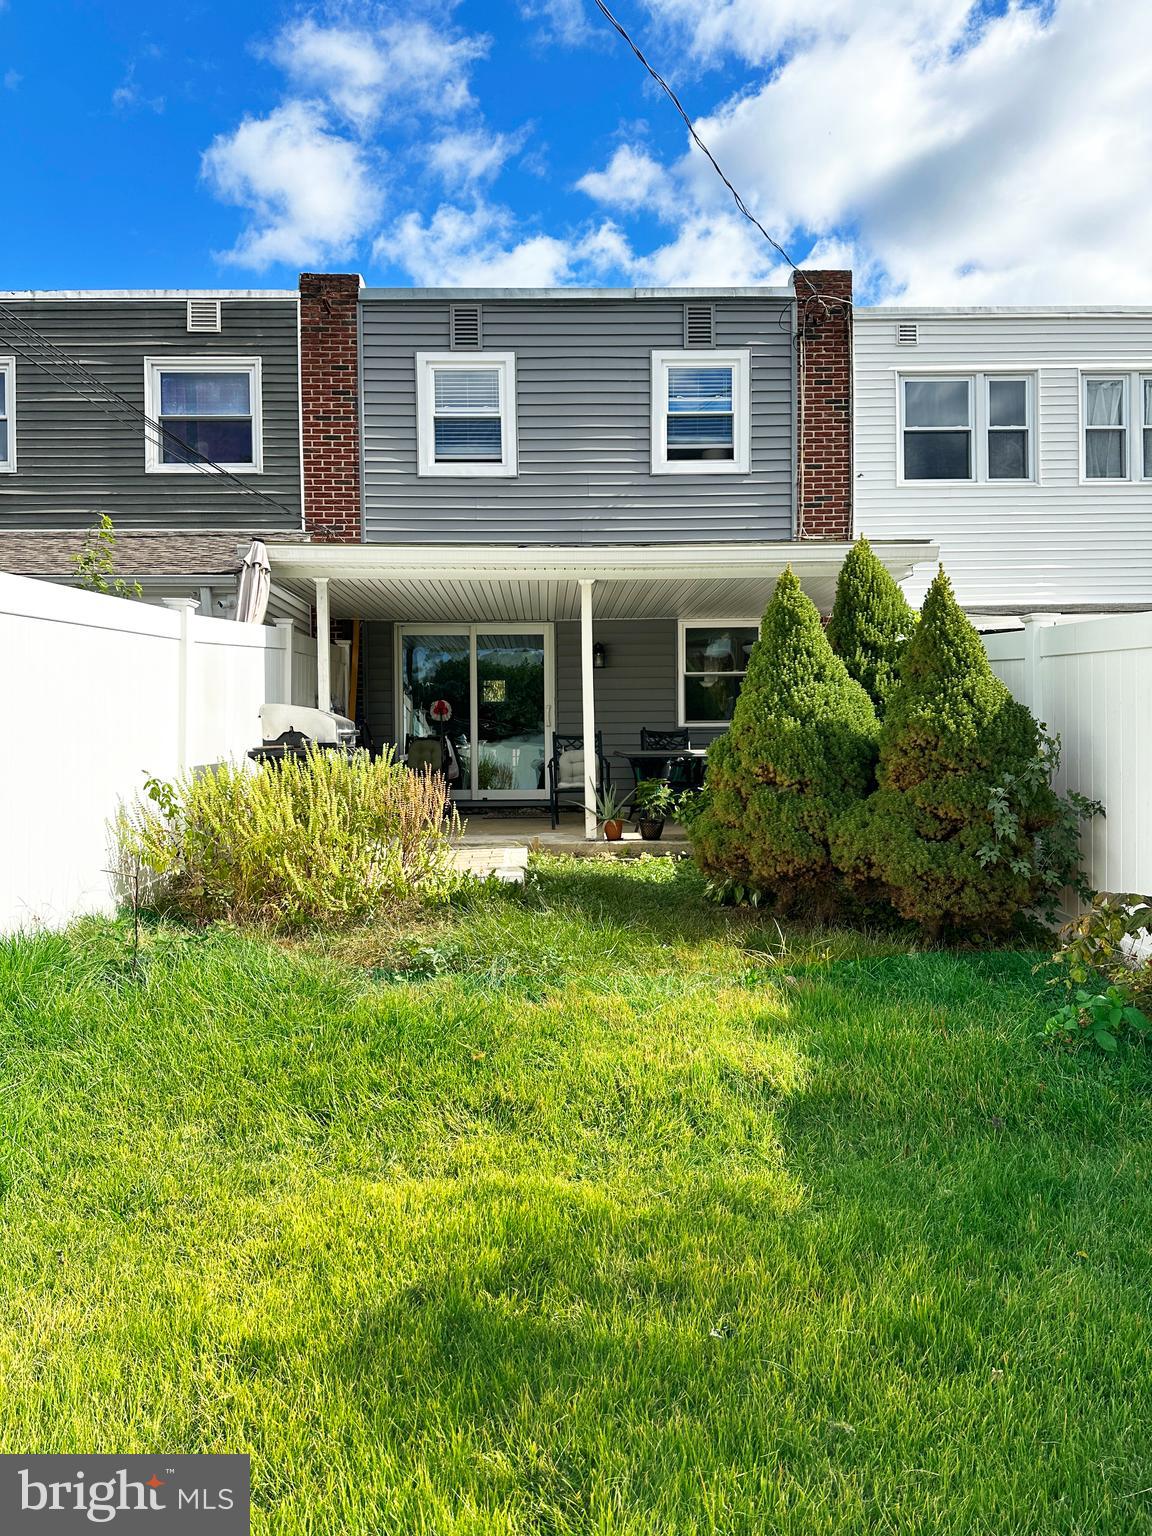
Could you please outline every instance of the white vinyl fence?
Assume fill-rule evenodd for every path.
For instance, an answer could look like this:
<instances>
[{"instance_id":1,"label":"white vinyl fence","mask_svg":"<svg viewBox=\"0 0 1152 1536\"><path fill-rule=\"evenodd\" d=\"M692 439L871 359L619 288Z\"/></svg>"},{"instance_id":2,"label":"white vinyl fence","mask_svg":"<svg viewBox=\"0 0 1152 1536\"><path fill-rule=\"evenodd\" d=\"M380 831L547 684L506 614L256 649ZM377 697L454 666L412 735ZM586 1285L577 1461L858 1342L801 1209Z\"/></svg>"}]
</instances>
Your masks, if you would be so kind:
<instances>
[{"instance_id":1,"label":"white vinyl fence","mask_svg":"<svg viewBox=\"0 0 1152 1536\"><path fill-rule=\"evenodd\" d=\"M260 739L258 711L262 702L316 703L316 642L285 624L267 627L201 617L186 607L165 608L0 574L0 716L4 728L0 760L0 933L26 927L59 925L82 913L112 909L107 826L120 800L138 793L146 776L171 777L180 770L243 757ZM331 647L332 688L336 700L347 699L347 647Z\"/></svg>"},{"instance_id":2,"label":"white vinyl fence","mask_svg":"<svg viewBox=\"0 0 1152 1536\"><path fill-rule=\"evenodd\" d=\"M1089 884L1096 890L1152 894L1152 617L1152 613L1093 618L1065 623L1054 615L1029 615L1023 631L983 637L993 668L1011 690L1062 742L1061 788L1072 789L1104 803L1106 816L1089 823L1082 840Z\"/></svg>"}]
</instances>

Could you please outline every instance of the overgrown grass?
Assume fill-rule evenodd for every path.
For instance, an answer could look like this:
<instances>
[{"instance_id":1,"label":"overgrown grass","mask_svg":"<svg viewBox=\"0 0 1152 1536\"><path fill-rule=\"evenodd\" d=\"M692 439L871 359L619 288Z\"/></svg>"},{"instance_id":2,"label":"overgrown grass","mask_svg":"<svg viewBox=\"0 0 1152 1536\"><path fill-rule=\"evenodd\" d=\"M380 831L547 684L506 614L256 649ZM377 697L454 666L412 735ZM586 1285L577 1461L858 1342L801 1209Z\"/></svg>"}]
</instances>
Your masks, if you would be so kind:
<instances>
[{"instance_id":1,"label":"overgrown grass","mask_svg":"<svg viewBox=\"0 0 1152 1536\"><path fill-rule=\"evenodd\" d=\"M328 948L278 946L223 930L151 929L134 975L124 929L104 923L0 946L0 1219L3 1229L0 1450L252 1452L257 1532L451 1536L745 1536L838 1533L1126 1533L1152 1530L1152 1356L1148 1337L1152 1143L1148 1066L1135 1054L1116 1066L1041 1051L1032 1036L1044 1011L1028 954L909 954L900 940L780 932L771 921L706 906L689 866L543 860L524 894L487 892L405 934L360 933Z\"/></svg>"}]
</instances>

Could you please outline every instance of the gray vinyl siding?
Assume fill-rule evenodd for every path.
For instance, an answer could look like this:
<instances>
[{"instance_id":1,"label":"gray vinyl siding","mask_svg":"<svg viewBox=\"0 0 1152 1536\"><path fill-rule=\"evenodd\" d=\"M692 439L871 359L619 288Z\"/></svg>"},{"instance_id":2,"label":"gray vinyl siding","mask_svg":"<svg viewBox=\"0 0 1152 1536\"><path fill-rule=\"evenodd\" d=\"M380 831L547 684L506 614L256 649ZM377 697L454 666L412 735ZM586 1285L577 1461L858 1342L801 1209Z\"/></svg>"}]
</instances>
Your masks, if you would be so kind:
<instances>
[{"instance_id":1,"label":"gray vinyl siding","mask_svg":"<svg viewBox=\"0 0 1152 1536\"><path fill-rule=\"evenodd\" d=\"M629 764L613 758L612 753L640 748L640 729L678 729L678 627L675 619L596 622L595 639L606 646L606 665L595 677L596 718L615 785L627 789L632 782ZM582 732L581 674L578 623L566 622L555 625L557 731L575 734ZM721 732L718 728L689 727L692 745L705 746Z\"/></svg>"},{"instance_id":2,"label":"gray vinyl siding","mask_svg":"<svg viewBox=\"0 0 1152 1536\"><path fill-rule=\"evenodd\" d=\"M364 682L364 713L376 747L392 744L395 740L394 701L394 624L374 622L363 625L362 631Z\"/></svg>"},{"instance_id":3,"label":"gray vinyl siding","mask_svg":"<svg viewBox=\"0 0 1152 1536\"><path fill-rule=\"evenodd\" d=\"M677 299L487 300L482 304L484 351L512 351L516 357L519 475L505 479L418 476L415 353L449 350L449 293L441 300L366 299L361 302L364 522L367 542L601 544L788 540L793 530L793 376L792 305L780 298L715 300L717 348L750 348L751 473L652 476L650 440L651 352L683 347L684 303Z\"/></svg>"},{"instance_id":4,"label":"gray vinyl siding","mask_svg":"<svg viewBox=\"0 0 1152 1536\"><path fill-rule=\"evenodd\" d=\"M17 472L0 475L0 528L81 528L107 512L118 528L237 528L254 532L299 529L301 518L297 303L289 299L223 298L221 333L188 333L186 300L168 298L100 299L4 300L6 306L136 408L144 409L145 358L224 356L262 361L263 473L241 472L239 477L280 504L280 511L215 475L146 474L144 425L110 413L103 401L32 361L15 331L0 318L0 356L16 358L15 424Z\"/></svg>"},{"instance_id":5,"label":"gray vinyl siding","mask_svg":"<svg viewBox=\"0 0 1152 1536\"><path fill-rule=\"evenodd\" d=\"M677 622L673 619L596 622L595 638L607 647L607 667L597 672L595 683L597 720L615 784L624 789L632 783L628 764L612 759L611 753L639 748L639 729L677 729ZM364 625L365 714L377 746L395 742L394 657L394 624L376 622ZM555 625L556 697L556 731L575 735L582 731L579 623L563 622ZM719 733L718 729L691 727L693 745L705 745Z\"/></svg>"}]
</instances>

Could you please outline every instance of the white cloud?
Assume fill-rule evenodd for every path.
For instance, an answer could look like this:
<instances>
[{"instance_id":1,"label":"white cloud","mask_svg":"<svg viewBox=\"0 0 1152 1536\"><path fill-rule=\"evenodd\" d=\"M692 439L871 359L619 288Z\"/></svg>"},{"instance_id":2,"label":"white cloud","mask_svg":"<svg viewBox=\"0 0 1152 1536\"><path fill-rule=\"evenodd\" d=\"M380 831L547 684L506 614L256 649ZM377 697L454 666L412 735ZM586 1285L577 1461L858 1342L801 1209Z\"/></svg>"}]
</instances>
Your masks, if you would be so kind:
<instances>
[{"instance_id":1,"label":"white cloud","mask_svg":"<svg viewBox=\"0 0 1152 1536\"><path fill-rule=\"evenodd\" d=\"M610 222L570 241L546 234L519 234L515 218L508 210L479 202L467 210L447 203L438 207L429 219L410 211L378 237L372 250L375 259L401 266L418 286L552 287L582 279L631 258L625 240Z\"/></svg>"},{"instance_id":2,"label":"white cloud","mask_svg":"<svg viewBox=\"0 0 1152 1536\"><path fill-rule=\"evenodd\" d=\"M633 211L646 208L667 216L674 214L677 207L677 188L673 176L643 148L623 143L616 149L604 170L588 172L576 184L577 188L596 200L614 208Z\"/></svg>"},{"instance_id":3,"label":"white cloud","mask_svg":"<svg viewBox=\"0 0 1152 1536\"><path fill-rule=\"evenodd\" d=\"M520 9L521 15L527 20L540 22L542 35L549 40L555 40L568 45L583 42L587 37L590 30L583 0L521 0Z\"/></svg>"},{"instance_id":4,"label":"white cloud","mask_svg":"<svg viewBox=\"0 0 1152 1536\"><path fill-rule=\"evenodd\" d=\"M963 0L649 0L650 9L697 59L714 63L726 54L773 71L762 84L723 103L697 126L762 222L804 261L811 243L852 242L861 270L878 296L902 295L912 302L1065 302L1152 298L1152 204L1138 193L1152 152L1152 105L1147 62L1152 53L1152 8L1143 0L1055 0L1051 7L1011 0L1005 12L989 18ZM667 170L683 214L674 240L645 259L654 271L682 274L724 269L755 281L770 260L754 234L737 243L727 193L701 156L691 153ZM669 184L649 165L629 184L619 149L606 168L582 178L581 188L611 207L641 206L668 219Z\"/></svg>"},{"instance_id":5,"label":"white cloud","mask_svg":"<svg viewBox=\"0 0 1152 1536\"><path fill-rule=\"evenodd\" d=\"M305 266L341 258L372 225L378 214L381 200L360 146L331 132L323 111L315 104L291 100L262 118L246 118L233 133L219 136L203 156L203 173L217 195L246 209L250 223L225 259L241 265L261 268L276 262Z\"/></svg>"},{"instance_id":6,"label":"white cloud","mask_svg":"<svg viewBox=\"0 0 1152 1536\"><path fill-rule=\"evenodd\" d=\"M473 103L468 80L469 65L487 52L488 39L478 36L451 36L418 19L400 20L375 29L340 25L324 26L307 16L284 29L272 46L269 54L299 90L323 98L360 132L367 131L385 110L413 107L434 117L452 117Z\"/></svg>"},{"instance_id":7,"label":"white cloud","mask_svg":"<svg viewBox=\"0 0 1152 1536\"><path fill-rule=\"evenodd\" d=\"M433 144L429 151L429 164L449 188L464 188L493 179L501 170L506 160L522 146L525 133L507 134L478 129L450 131Z\"/></svg>"},{"instance_id":8,"label":"white cloud","mask_svg":"<svg viewBox=\"0 0 1152 1536\"><path fill-rule=\"evenodd\" d=\"M20 72L14 69L8 69L4 74L2 78L2 82L5 89L14 90L18 88L24 77ZM0 2L0 9L3 9L3 4Z\"/></svg>"}]
</instances>

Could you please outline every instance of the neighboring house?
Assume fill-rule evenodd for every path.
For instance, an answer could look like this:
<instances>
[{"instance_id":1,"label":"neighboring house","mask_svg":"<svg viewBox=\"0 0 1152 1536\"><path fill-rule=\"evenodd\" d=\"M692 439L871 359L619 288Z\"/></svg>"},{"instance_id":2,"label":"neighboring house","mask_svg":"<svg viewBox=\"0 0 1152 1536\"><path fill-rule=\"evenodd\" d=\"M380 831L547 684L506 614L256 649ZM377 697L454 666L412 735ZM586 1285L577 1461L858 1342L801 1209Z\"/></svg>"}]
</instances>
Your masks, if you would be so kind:
<instances>
[{"instance_id":1,"label":"neighboring house","mask_svg":"<svg viewBox=\"0 0 1152 1536\"><path fill-rule=\"evenodd\" d=\"M110 515L116 532L116 574L141 582L147 598L192 595L206 611L227 613L234 600L240 553L253 537L300 536L301 482L298 294L290 291L0 293L0 569L58 580L70 580L74 556L102 514ZM303 611L290 600L275 610L289 615Z\"/></svg>"},{"instance_id":2,"label":"neighboring house","mask_svg":"<svg viewBox=\"0 0 1152 1536\"><path fill-rule=\"evenodd\" d=\"M963 605L977 620L1041 610L1100 613L1152 608L1152 312L1147 309L885 309L858 309L855 316L855 495L857 531L879 539L932 538ZM918 603L933 569L927 565L909 585L909 596Z\"/></svg>"},{"instance_id":3,"label":"neighboring house","mask_svg":"<svg viewBox=\"0 0 1152 1536\"><path fill-rule=\"evenodd\" d=\"M852 535L851 482L850 273L810 273L789 289L653 290L373 290L349 276L305 274L301 280L305 526L311 541L269 548L275 585L315 605L319 630L335 619L360 621L364 709L375 738L404 750L410 737L434 734L445 708L462 767L461 799L542 800L554 737L602 735L618 782L631 783L621 752L638 749L641 729L686 731L703 746L728 724L760 617L780 572L790 563L824 612ZM900 579L936 552L911 532L877 550Z\"/></svg>"}]
</instances>

